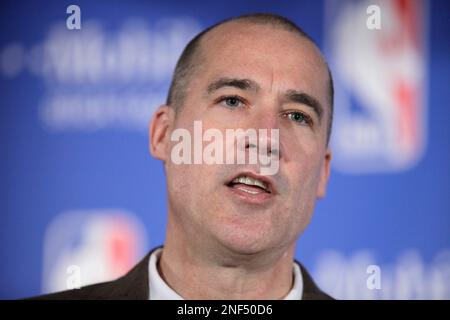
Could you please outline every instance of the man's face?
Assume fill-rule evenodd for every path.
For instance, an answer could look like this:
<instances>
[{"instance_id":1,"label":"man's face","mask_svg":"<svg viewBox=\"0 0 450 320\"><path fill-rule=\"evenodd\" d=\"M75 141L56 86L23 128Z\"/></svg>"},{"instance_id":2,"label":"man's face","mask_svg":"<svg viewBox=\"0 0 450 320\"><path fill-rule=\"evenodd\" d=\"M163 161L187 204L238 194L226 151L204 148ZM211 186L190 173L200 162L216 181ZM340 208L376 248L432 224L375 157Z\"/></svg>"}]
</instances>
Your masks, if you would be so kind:
<instances>
[{"instance_id":1,"label":"man's face","mask_svg":"<svg viewBox=\"0 0 450 320\"><path fill-rule=\"evenodd\" d=\"M327 69L318 50L307 40L293 33L268 26L234 22L222 25L206 35L201 44L201 64L189 80L184 101L176 117L171 118L170 132L177 128L186 128L194 138L194 121L202 121L203 131L212 128L219 129L225 138L225 129L279 129L279 171L274 175L266 176L270 183L271 193L252 195L229 184L238 174L253 173L259 175L258 165L226 164L174 164L171 160L171 149L177 143L165 138L166 152L158 157L165 161L170 209L179 230L186 234L190 241L208 241L217 242L233 251L247 254L291 245L308 224L312 215L316 198L324 195L329 172L330 155L326 143L329 112ZM250 86L246 88L227 84L212 86L222 79L249 80ZM323 108L320 117L315 109L301 97L312 97L317 103L316 108Z\"/></svg>"}]
</instances>

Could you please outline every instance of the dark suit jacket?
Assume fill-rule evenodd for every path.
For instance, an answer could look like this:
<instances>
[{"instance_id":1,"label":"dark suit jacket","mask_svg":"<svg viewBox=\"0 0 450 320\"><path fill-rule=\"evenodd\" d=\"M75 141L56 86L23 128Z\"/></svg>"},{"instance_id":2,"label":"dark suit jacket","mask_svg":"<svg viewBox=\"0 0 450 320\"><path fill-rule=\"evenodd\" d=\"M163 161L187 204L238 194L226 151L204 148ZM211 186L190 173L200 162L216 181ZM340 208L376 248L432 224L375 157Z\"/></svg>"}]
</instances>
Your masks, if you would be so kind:
<instances>
[{"instance_id":1,"label":"dark suit jacket","mask_svg":"<svg viewBox=\"0 0 450 320\"><path fill-rule=\"evenodd\" d=\"M147 300L149 296L148 262L151 254L156 248L150 252L130 271L119 279L113 281L91 285L81 288L39 296L31 299L62 300L107 300L111 299L116 300ZM303 279L303 300L327 300L333 298L323 292L318 288L305 268L301 264L297 262L300 266Z\"/></svg>"}]
</instances>

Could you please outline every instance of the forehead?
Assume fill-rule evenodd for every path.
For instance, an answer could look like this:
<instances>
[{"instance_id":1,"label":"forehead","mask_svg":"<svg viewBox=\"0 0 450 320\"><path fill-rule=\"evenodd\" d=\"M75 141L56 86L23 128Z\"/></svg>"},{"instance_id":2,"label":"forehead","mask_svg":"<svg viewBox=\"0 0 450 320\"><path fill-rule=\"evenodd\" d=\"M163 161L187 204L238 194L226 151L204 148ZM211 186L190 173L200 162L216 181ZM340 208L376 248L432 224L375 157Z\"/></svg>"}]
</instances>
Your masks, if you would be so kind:
<instances>
[{"instance_id":1,"label":"forehead","mask_svg":"<svg viewBox=\"0 0 450 320\"><path fill-rule=\"evenodd\" d=\"M226 76L235 76L245 78L251 78L260 83L262 88L281 90L300 89L316 95L321 102L325 104L328 90L328 71L323 58L318 48L306 38L296 33L273 26L244 22L230 22L219 26L207 33L201 42L201 60L202 69L200 77L204 80L210 80L215 77Z\"/></svg>"}]
</instances>

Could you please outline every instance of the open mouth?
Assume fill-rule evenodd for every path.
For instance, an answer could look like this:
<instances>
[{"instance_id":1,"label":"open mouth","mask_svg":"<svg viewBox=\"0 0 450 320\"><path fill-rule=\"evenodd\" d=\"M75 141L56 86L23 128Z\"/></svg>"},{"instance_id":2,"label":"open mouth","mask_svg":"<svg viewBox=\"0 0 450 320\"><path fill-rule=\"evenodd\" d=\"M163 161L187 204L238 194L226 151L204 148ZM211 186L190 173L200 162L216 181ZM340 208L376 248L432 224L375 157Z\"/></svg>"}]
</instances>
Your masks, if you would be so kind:
<instances>
[{"instance_id":1,"label":"open mouth","mask_svg":"<svg viewBox=\"0 0 450 320\"><path fill-rule=\"evenodd\" d=\"M231 180L227 185L229 187L252 195L265 194L271 194L272 192L270 183L260 178L255 177L255 176L244 173Z\"/></svg>"}]
</instances>

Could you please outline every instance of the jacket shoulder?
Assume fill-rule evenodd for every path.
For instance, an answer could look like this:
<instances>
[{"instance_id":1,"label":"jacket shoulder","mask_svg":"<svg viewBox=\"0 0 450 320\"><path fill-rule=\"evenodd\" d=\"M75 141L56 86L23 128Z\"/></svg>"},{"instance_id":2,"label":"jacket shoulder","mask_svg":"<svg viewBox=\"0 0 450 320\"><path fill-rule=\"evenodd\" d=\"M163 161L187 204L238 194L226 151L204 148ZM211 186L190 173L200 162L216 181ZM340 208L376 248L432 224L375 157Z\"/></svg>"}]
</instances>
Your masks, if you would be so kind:
<instances>
[{"instance_id":1,"label":"jacket shoulder","mask_svg":"<svg viewBox=\"0 0 450 320\"><path fill-rule=\"evenodd\" d=\"M147 300L149 295L148 270L148 260L153 251L159 248L156 248L151 251L131 270L126 274L117 280L90 285L81 288L58 292L29 298L33 300L112 300Z\"/></svg>"},{"instance_id":2,"label":"jacket shoulder","mask_svg":"<svg viewBox=\"0 0 450 320\"><path fill-rule=\"evenodd\" d=\"M303 294L302 299L305 300L335 300L335 299L326 293L321 290L316 284L311 276L307 270L302 264L297 261L295 262L300 266L303 280Z\"/></svg>"},{"instance_id":3,"label":"jacket shoulder","mask_svg":"<svg viewBox=\"0 0 450 320\"><path fill-rule=\"evenodd\" d=\"M105 282L91 285L77 289L68 290L59 292L42 295L30 298L28 299L35 300L86 300L111 299L115 299L111 294L116 287L116 281Z\"/></svg>"}]
</instances>

